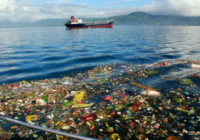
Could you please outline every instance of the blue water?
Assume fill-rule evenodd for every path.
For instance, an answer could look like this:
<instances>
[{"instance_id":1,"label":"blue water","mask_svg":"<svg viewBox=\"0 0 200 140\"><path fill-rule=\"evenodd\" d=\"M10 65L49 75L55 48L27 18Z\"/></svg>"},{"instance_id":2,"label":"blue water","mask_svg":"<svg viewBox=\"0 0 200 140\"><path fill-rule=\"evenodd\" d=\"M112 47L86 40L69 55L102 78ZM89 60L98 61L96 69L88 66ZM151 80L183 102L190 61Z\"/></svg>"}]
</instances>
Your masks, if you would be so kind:
<instances>
[{"instance_id":1,"label":"blue water","mask_svg":"<svg viewBox=\"0 0 200 140\"><path fill-rule=\"evenodd\" d=\"M200 60L199 54L200 52L200 27L196 26L120 26L114 25L113 28L80 29L69 30L64 27L43 27L21 28L8 28L0 29L0 84L6 83L10 83L23 80L36 80L48 78L59 78L64 76L71 72L77 72L83 70L90 69L95 66L106 64L123 63L144 64L170 60L189 59Z\"/></svg>"}]
</instances>

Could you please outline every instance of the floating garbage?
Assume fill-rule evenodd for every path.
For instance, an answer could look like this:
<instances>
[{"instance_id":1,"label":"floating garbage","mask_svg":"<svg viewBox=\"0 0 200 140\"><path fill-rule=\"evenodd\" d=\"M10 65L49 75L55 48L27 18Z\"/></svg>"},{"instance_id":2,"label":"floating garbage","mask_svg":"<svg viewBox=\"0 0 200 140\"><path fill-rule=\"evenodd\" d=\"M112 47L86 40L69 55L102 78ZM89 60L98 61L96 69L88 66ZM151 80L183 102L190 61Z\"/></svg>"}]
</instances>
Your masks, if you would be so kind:
<instances>
[{"instance_id":1,"label":"floating garbage","mask_svg":"<svg viewBox=\"0 0 200 140\"><path fill-rule=\"evenodd\" d=\"M113 98L111 96L107 96L102 100L107 101L109 101Z\"/></svg>"},{"instance_id":2,"label":"floating garbage","mask_svg":"<svg viewBox=\"0 0 200 140\"><path fill-rule=\"evenodd\" d=\"M32 121L36 121L37 119L37 115L28 115L27 114L26 119L27 122Z\"/></svg>"},{"instance_id":3,"label":"floating garbage","mask_svg":"<svg viewBox=\"0 0 200 140\"><path fill-rule=\"evenodd\" d=\"M160 92L152 90L144 90L140 92L142 96L143 95L154 96L160 96Z\"/></svg>"},{"instance_id":4,"label":"floating garbage","mask_svg":"<svg viewBox=\"0 0 200 140\"><path fill-rule=\"evenodd\" d=\"M194 68L200 68L200 64L191 64L191 67Z\"/></svg>"},{"instance_id":5,"label":"floating garbage","mask_svg":"<svg viewBox=\"0 0 200 140\"><path fill-rule=\"evenodd\" d=\"M89 103L91 104L78 104L72 105L72 108L76 108L89 107L93 105L93 103Z\"/></svg>"},{"instance_id":6,"label":"floating garbage","mask_svg":"<svg viewBox=\"0 0 200 140\"><path fill-rule=\"evenodd\" d=\"M168 140L183 139L196 139L200 138L200 97L199 93L200 83L200 69L193 69L194 73L183 77L179 76L179 71L186 69L196 68L200 65L200 61L188 60L176 60L171 62L160 62L152 64L112 64L99 66L81 73L76 73L60 79L47 79L35 81L22 81L9 84L4 84L0 86L0 115L22 121L48 128L66 132L73 134L81 135L106 140L128 140L137 139L141 140L164 139ZM47 138L51 140L55 139L59 140L70 139L65 137L32 129L0 120L0 138L5 139L9 139L13 138L20 139L34 139L41 140ZM173 77L168 77L168 74L175 71L177 75Z\"/></svg>"},{"instance_id":7,"label":"floating garbage","mask_svg":"<svg viewBox=\"0 0 200 140\"><path fill-rule=\"evenodd\" d=\"M180 82L180 84L193 84L193 83L191 79L181 79Z\"/></svg>"},{"instance_id":8,"label":"floating garbage","mask_svg":"<svg viewBox=\"0 0 200 140\"><path fill-rule=\"evenodd\" d=\"M74 94L73 99L75 101L82 101L85 94L84 91L78 91Z\"/></svg>"}]
</instances>

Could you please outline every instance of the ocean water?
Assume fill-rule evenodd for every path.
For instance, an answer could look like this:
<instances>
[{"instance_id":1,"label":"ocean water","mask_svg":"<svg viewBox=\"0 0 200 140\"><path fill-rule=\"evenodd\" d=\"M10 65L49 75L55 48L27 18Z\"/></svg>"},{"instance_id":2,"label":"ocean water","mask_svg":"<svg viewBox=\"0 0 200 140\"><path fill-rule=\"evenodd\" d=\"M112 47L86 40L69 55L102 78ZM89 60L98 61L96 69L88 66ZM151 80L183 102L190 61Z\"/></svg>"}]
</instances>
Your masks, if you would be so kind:
<instances>
[{"instance_id":1,"label":"ocean water","mask_svg":"<svg viewBox=\"0 0 200 140\"><path fill-rule=\"evenodd\" d=\"M101 65L119 63L146 64L151 64L156 62L189 59L200 60L200 27L196 26L120 26L114 25L113 28L80 29L68 29L63 26L61 27L42 27L20 28L4 28L0 29L0 84L26 80L36 80L48 78L59 78L64 76L71 72L79 72L83 70L91 69L93 67Z\"/></svg>"},{"instance_id":2,"label":"ocean water","mask_svg":"<svg viewBox=\"0 0 200 140\"><path fill-rule=\"evenodd\" d=\"M163 140L169 135L178 136L184 139L190 139L200 137L197 133L200 129L199 115L200 111L200 90L200 69L193 69L192 65L200 66L200 62L199 54L200 42L199 38L200 32L200 27L184 26L115 26L111 28L83 29L70 30L64 27L41 27L0 29L0 87L1 102L4 111L0 112L1 116L5 111L12 118L18 117L19 121L24 121L27 115L37 114L41 118L36 121L41 125L46 125L47 121L45 114L53 114L55 118L60 117L63 113L67 114L68 118L74 117L71 112L72 104L72 98L65 98L66 88L68 92L82 90L86 83L85 90L87 93L82 101L84 103L94 103L94 106L102 109L100 113L108 113L108 107L111 101L105 101L105 97L108 95L113 98L113 102L111 106L115 111L125 113L129 107L132 111L127 116L135 115L134 110L138 103L138 98L142 103L144 99L150 104L153 110L149 111L148 106L142 106L142 111L138 111L138 117L143 114L153 119L153 111L156 115L156 121L161 121L164 117L169 118L169 124L174 124L170 127L165 127L167 124L158 123L159 127L163 128L168 130L168 135L158 136L150 134L145 134L145 136L151 139ZM14 109L10 108L9 112L6 103L8 98L13 103L13 98L16 99L33 96L38 99L40 95L43 100L50 100L50 95L43 95L43 90L48 90L61 92L63 94L57 94L55 104L53 103L49 106L42 106L43 111L36 112L35 109L41 110L40 106L33 106L34 101L26 106L20 105L22 114L19 114L20 111L10 111ZM101 126L95 126L94 135L89 135L88 130L84 127L80 126L80 135L95 137L101 136L98 131ZM29 81L43 79L49 79L48 82L40 81L40 83L22 84L27 82L4 85L1 84L6 83L11 83L24 80ZM125 138L128 133L129 124L122 129L114 128L116 133L121 132L120 137ZM0 121L1 125L4 131L10 130L10 124ZM178 129L177 125L181 123L190 135L185 135L182 128ZM153 98L144 96L147 94L160 94L161 96ZM148 121L147 124L156 127L157 123L152 121ZM79 73L77 77L71 79L66 76ZM41 136L45 136L45 132L33 132ZM107 119L110 126L115 126L111 120ZM22 112L25 106L29 112L26 113ZM33 136L28 133L25 137L28 139ZM138 134L134 134L131 139L136 139ZM126 123L120 116L121 124ZM55 140L55 135L47 136ZM139 127L141 123L137 123L135 129ZM5 136L1 135L2 139L9 134L5 133ZM122 104L115 103L118 99ZM71 128L69 131L77 133ZM135 96L136 95L142 95L142 98ZM80 113L85 114L85 109ZM49 78L63 78L61 79L51 79ZM95 111L93 107L89 111ZM70 101L62 102L66 99ZM59 120L54 119L55 123ZM107 107L103 105L105 102ZM104 137L109 137L110 134Z\"/></svg>"}]
</instances>

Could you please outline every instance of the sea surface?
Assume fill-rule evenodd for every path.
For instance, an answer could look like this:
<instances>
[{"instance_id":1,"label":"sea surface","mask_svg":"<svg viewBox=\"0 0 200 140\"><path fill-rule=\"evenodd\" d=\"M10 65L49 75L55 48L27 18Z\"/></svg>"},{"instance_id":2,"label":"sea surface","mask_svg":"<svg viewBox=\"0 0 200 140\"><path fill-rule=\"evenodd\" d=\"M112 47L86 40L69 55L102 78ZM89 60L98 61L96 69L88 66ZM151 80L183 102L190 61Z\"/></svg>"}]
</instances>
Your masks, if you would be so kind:
<instances>
[{"instance_id":1,"label":"sea surface","mask_svg":"<svg viewBox=\"0 0 200 140\"><path fill-rule=\"evenodd\" d=\"M156 62L160 62L186 59L193 60L200 60L200 27L196 26L120 26L114 25L113 28L80 29L68 29L63 26L61 27L41 27L19 28L0 28L0 84L26 80L36 80L50 78L60 78L67 75L72 72L81 72L79 71L90 69L96 66L108 64L121 63L144 64L151 64Z\"/></svg>"},{"instance_id":2,"label":"sea surface","mask_svg":"<svg viewBox=\"0 0 200 140\"><path fill-rule=\"evenodd\" d=\"M105 139L116 133L123 139L131 133L130 139L137 139L139 133L145 131L150 131L147 127L140 129L141 123L136 123L136 126L131 126L131 130L137 130L134 134L129 130L131 122L137 118L144 124L145 117L140 116L148 116L151 120L146 121L147 125L157 129L151 129L151 133L145 133L145 137L151 139L162 140L169 136L174 136L179 137L184 140L194 140L200 138L200 119L198 114L200 114L200 78L200 27L184 26L115 26L111 28L83 29L70 30L64 27L41 27L0 29L0 97L1 109L0 116L4 115L21 121L25 121L29 115L37 115L38 118L31 120L37 122L41 126L61 130L61 123L57 120L65 120L66 118L74 118L75 127L65 131L65 132L96 138L100 138L103 134L99 132L102 127ZM55 139L56 135L48 135L41 131L35 131L29 130L27 132L25 127L18 127L12 130L11 126L17 126L4 121L0 121L2 131L0 138L13 138L30 139L37 137ZM107 125L101 124L102 120L97 124L91 122L95 129L91 129L87 122L82 126L79 121L84 122L86 117L78 115L78 118L73 112L73 107L79 105L92 103L93 107L85 109L78 109L80 114L96 113L89 117L93 119L97 117L110 115L111 117L105 119ZM49 124L48 117L52 116L54 124L58 124L59 127ZM167 134L163 133L156 133L159 128L166 130ZM112 126L113 132L108 134L107 126ZM120 128L117 122L113 124L115 118L120 119ZM67 124L73 123L67 119ZM189 131L186 135L184 130ZM49 105L44 105L47 101ZM74 92L79 94L72 95Z\"/></svg>"}]
</instances>

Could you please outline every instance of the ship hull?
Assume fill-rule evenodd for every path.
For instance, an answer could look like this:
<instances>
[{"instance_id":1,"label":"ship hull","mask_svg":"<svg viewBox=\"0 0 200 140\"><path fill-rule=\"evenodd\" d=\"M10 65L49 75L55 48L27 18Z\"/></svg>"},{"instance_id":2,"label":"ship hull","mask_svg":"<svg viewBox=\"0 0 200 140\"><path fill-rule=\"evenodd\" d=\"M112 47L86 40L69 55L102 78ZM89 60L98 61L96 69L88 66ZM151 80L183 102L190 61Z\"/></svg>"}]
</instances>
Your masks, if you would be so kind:
<instances>
[{"instance_id":1,"label":"ship hull","mask_svg":"<svg viewBox=\"0 0 200 140\"><path fill-rule=\"evenodd\" d=\"M98 24L92 23L88 24L84 23L76 24L67 24L66 22L65 26L68 28L112 28L113 26L113 21L108 23L102 24Z\"/></svg>"}]
</instances>

